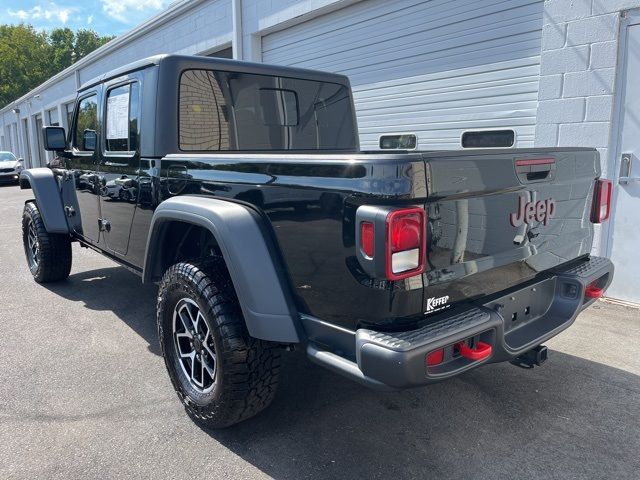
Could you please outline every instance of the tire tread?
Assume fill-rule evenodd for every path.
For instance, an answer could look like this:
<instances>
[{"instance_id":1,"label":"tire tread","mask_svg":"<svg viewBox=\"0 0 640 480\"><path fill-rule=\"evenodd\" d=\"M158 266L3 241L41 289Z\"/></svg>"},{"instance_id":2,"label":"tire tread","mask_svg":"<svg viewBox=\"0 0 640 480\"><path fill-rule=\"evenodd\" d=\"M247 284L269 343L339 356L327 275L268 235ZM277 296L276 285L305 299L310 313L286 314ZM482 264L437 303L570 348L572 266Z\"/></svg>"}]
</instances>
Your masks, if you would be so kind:
<instances>
[{"instance_id":1,"label":"tire tread","mask_svg":"<svg viewBox=\"0 0 640 480\"><path fill-rule=\"evenodd\" d=\"M68 235L60 234L55 234L47 232L40 212L35 202L27 202L24 208L22 224L23 232L23 240L26 250L26 238L28 226L28 220L33 221L39 241L40 257L38 268L35 273L31 271L37 283L45 283L57 281L67 278L70 274L72 263L72 257L71 242Z\"/></svg>"},{"instance_id":2,"label":"tire tread","mask_svg":"<svg viewBox=\"0 0 640 480\"><path fill-rule=\"evenodd\" d=\"M178 263L169 268L162 278L158 295L158 325L163 353L174 387L190 416L208 426L214 428L223 428L242 421L257 414L270 404L276 393L280 368L280 345L253 338L248 334L239 303L224 262L219 256L195 261ZM223 352L216 352L218 359L223 362L223 381L221 395L215 405L201 406L189 401L188 397L177 380L164 350L162 323L166 308L165 303L167 295L172 286L184 283L192 285L197 293L207 301L207 317L212 321L212 326L222 341Z\"/></svg>"}]
</instances>

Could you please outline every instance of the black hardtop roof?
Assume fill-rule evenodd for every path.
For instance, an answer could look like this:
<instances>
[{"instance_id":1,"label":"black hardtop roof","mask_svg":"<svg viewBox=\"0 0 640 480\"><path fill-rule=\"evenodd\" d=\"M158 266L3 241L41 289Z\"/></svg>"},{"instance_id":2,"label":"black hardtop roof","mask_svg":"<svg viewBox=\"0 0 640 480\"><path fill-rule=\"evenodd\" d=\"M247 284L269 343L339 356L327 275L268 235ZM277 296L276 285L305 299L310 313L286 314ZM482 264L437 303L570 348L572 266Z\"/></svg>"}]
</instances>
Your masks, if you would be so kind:
<instances>
[{"instance_id":1,"label":"black hardtop roof","mask_svg":"<svg viewBox=\"0 0 640 480\"><path fill-rule=\"evenodd\" d=\"M160 67L160 71L174 72L180 70L200 68L223 71L239 72L275 76L279 76L328 82L349 85L349 79L343 75L313 70L252 62L248 62L215 57L184 55L163 54L145 58L128 64L100 75L84 83L79 90L83 90L103 82L126 74L131 72L155 65Z\"/></svg>"}]
</instances>

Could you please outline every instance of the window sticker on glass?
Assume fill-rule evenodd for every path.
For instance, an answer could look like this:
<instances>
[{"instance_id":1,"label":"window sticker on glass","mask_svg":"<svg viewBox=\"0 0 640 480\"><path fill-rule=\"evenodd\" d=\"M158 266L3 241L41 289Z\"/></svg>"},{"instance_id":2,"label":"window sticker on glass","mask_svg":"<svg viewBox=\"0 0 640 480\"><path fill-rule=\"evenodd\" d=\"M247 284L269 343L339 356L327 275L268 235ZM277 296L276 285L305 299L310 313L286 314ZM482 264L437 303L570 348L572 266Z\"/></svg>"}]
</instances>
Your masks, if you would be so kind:
<instances>
[{"instance_id":1,"label":"window sticker on glass","mask_svg":"<svg viewBox=\"0 0 640 480\"><path fill-rule=\"evenodd\" d=\"M107 101L106 138L109 139L124 139L128 138L129 126L129 114L128 110L129 104L129 88L127 90L117 94L115 90L110 93Z\"/></svg>"}]
</instances>

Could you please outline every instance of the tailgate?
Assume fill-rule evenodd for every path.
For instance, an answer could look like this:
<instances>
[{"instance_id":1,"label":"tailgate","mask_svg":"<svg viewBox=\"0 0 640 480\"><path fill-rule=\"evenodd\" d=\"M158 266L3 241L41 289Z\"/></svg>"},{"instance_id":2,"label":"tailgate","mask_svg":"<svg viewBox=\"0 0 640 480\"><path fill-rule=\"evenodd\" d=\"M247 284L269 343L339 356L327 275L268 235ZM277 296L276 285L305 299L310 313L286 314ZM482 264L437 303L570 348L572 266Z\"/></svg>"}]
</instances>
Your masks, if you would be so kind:
<instances>
[{"instance_id":1,"label":"tailgate","mask_svg":"<svg viewBox=\"0 0 640 480\"><path fill-rule=\"evenodd\" d=\"M429 298L447 295L450 303L467 298L494 293L532 278L538 273L590 253L594 233L590 217L595 179L600 175L598 151L587 149L533 149L529 150L454 152L424 153L429 199L426 207L428 218L428 262L426 278L425 312L429 312Z\"/></svg>"}]
</instances>

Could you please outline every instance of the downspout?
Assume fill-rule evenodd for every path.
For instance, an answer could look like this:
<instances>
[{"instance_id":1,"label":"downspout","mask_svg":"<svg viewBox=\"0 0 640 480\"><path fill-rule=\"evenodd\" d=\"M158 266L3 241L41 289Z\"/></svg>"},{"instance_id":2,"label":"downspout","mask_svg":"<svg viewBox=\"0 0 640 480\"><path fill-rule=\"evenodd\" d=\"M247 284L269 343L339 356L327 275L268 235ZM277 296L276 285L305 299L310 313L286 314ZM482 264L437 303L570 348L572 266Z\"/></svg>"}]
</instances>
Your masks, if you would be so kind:
<instances>
[{"instance_id":1,"label":"downspout","mask_svg":"<svg viewBox=\"0 0 640 480\"><path fill-rule=\"evenodd\" d=\"M2 131L0 136L4 139L3 143L1 147L3 150L7 150L6 145L7 140L6 137L5 115L5 113L7 112L2 112Z\"/></svg>"},{"instance_id":2,"label":"downspout","mask_svg":"<svg viewBox=\"0 0 640 480\"><path fill-rule=\"evenodd\" d=\"M243 41L242 18L242 0L232 0L232 21L233 25L232 48L233 59L239 60L243 60Z\"/></svg>"}]
</instances>

